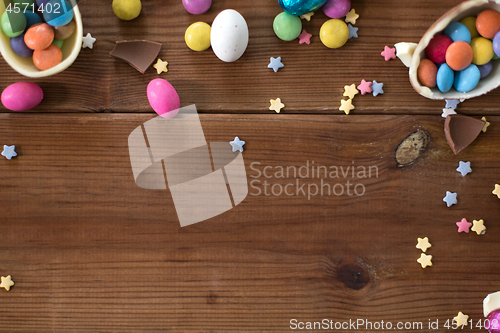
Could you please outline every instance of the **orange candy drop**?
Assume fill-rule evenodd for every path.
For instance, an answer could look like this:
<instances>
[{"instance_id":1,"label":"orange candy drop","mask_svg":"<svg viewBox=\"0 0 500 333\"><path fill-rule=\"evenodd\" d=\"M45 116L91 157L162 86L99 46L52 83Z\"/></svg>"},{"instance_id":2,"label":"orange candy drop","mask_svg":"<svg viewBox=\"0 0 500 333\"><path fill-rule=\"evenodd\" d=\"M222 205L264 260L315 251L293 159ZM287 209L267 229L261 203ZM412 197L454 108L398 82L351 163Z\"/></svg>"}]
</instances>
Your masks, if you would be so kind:
<instances>
[{"instance_id":1,"label":"orange candy drop","mask_svg":"<svg viewBox=\"0 0 500 333\"><path fill-rule=\"evenodd\" d=\"M62 62L62 52L56 45L52 44L47 49L41 50L35 50L33 54L33 61L35 65L38 69L42 71L47 70L54 67Z\"/></svg>"},{"instance_id":2,"label":"orange candy drop","mask_svg":"<svg viewBox=\"0 0 500 333\"><path fill-rule=\"evenodd\" d=\"M432 88L436 86L436 80L438 68L436 64L430 60L428 59L422 59L419 65L417 72L418 77L422 85L426 86L427 87Z\"/></svg>"},{"instance_id":3,"label":"orange candy drop","mask_svg":"<svg viewBox=\"0 0 500 333\"><path fill-rule=\"evenodd\" d=\"M25 43L30 49L35 50L44 50L50 46L54 38L54 32L52 28L48 24L44 23L39 23L41 24L36 24L30 27L26 32L24 38Z\"/></svg>"},{"instance_id":4,"label":"orange candy drop","mask_svg":"<svg viewBox=\"0 0 500 333\"><path fill-rule=\"evenodd\" d=\"M470 45L463 41L456 41L449 46L446 52L446 62L450 68L456 71L461 71L468 67L471 63L473 59L473 51Z\"/></svg>"},{"instance_id":5,"label":"orange candy drop","mask_svg":"<svg viewBox=\"0 0 500 333\"><path fill-rule=\"evenodd\" d=\"M489 39L493 39L500 30L500 13L494 10L490 9L486 9L479 14L476 20L476 28L480 35L485 38Z\"/></svg>"}]
</instances>

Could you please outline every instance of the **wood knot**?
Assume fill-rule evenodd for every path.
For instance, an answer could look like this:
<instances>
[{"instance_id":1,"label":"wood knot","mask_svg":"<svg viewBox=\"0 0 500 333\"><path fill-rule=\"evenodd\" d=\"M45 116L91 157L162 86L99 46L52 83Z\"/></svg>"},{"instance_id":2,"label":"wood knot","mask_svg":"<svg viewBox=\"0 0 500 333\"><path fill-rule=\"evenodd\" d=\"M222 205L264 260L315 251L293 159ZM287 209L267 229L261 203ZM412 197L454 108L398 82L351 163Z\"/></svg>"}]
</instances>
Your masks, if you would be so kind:
<instances>
[{"instance_id":1,"label":"wood knot","mask_svg":"<svg viewBox=\"0 0 500 333\"><path fill-rule=\"evenodd\" d=\"M215 293L210 293L207 297L207 301L206 299L207 304L215 304L217 301L217 295L213 294Z\"/></svg>"},{"instance_id":2,"label":"wood knot","mask_svg":"<svg viewBox=\"0 0 500 333\"><path fill-rule=\"evenodd\" d=\"M366 269L359 265L354 263L349 263L341 265L338 271L338 276L341 282L345 284L349 288L355 290L360 290L364 288L370 281L370 277Z\"/></svg>"},{"instance_id":3,"label":"wood knot","mask_svg":"<svg viewBox=\"0 0 500 333\"><path fill-rule=\"evenodd\" d=\"M398 146L395 153L395 158L397 162L399 167L409 165L415 162L425 151L428 145L430 140L430 136L428 132L420 129L406 137Z\"/></svg>"}]
</instances>

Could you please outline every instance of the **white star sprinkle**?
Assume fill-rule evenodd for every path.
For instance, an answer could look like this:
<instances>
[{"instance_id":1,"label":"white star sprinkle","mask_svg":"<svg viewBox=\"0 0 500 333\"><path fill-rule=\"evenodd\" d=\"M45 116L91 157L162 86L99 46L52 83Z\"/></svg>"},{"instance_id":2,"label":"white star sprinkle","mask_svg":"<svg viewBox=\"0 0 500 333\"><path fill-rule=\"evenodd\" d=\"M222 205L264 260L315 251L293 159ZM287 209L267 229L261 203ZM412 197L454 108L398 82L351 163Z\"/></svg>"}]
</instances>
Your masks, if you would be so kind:
<instances>
[{"instance_id":1,"label":"white star sprinkle","mask_svg":"<svg viewBox=\"0 0 500 333\"><path fill-rule=\"evenodd\" d=\"M82 48L88 48L93 49L93 44L95 43L96 39L97 38L93 38L89 32L85 37L82 38L83 43Z\"/></svg>"},{"instance_id":2,"label":"white star sprinkle","mask_svg":"<svg viewBox=\"0 0 500 333\"><path fill-rule=\"evenodd\" d=\"M238 137L235 137L234 141L231 141L230 144L232 147L232 151L234 152L238 151L243 152L243 146L245 143L245 141L241 141Z\"/></svg>"}]
</instances>

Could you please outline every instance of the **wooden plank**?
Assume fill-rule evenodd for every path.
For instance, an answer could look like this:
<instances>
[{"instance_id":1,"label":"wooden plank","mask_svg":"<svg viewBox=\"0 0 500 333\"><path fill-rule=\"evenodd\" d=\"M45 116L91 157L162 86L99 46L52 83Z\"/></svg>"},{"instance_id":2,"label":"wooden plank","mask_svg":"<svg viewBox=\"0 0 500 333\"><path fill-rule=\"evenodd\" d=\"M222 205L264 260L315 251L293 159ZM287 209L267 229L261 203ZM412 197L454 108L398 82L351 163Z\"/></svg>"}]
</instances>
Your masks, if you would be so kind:
<instances>
[{"instance_id":1,"label":"wooden plank","mask_svg":"<svg viewBox=\"0 0 500 333\"><path fill-rule=\"evenodd\" d=\"M150 119L150 115L1 114L0 123L3 144L15 144L20 155L12 160L0 159L0 200L2 207L0 242L0 276L12 275L16 284L9 293L0 289L0 332L226 332L290 331L290 320L306 321L364 319L373 322L424 322L422 332L430 332L427 321L440 319L440 332L445 322L462 310L476 323L482 316L482 298L498 289L497 275L500 249L497 223L499 200L490 193L498 177L499 117L491 117L492 127L457 157L450 152L442 131L443 120L435 116L322 116L294 115L254 116L201 115L207 142L228 141L237 135L247 142L243 155L249 180L255 181L247 198L233 210L201 223L180 229L169 191L142 190L133 181L126 140L133 129ZM276 171L279 166L305 166L308 162L317 166L377 166L378 178L341 177L324 179L330 185L349 181L365 185L365 195L291 195L255 195L266 180L276 188L292 183L321 184L321 179L310 177L266 178L257 171ZM406 136L419 129L429 132L430 146L412 166L398 167L394 157L396 148ZM459 234L454 223L463 218L485 220L487 235ZM434 266L422 269L416 261L421 252L415 247L417 237L429 237ZM463 178L455 169L459 160L471 161L473 172ZM446 191L458 192L458 204L449 208L441 201Z\"/></svg>"},{"instance_id":2,"label":"wooden plank","mask_svg":"<svg viewBox=\"0 0 500 333\"><path fill-rule=\"evenodd\" d=\"M319 38L320 27L328 19L320 9L309 22L303 20L304 29L313 34L311 45L299 45L297 41L283 42L275 36L272 27L273 18L281 11L278 1L255 0L251 2L215 1L207 14L196 16L188 14L179 1L144 1L141 17L129 22L119 21L112 12L110 3L105 1L85 0L80 4L84 25L84 34L89 32L98 39L93 50L83 49L75 63L66 71L53 77L33 80L41 85L45 93L45 100L34 112L125 112L152 113L145 94L148 81L158 77L164 78L173 84L180 96L182 106L194 104L204 113L269 113L269 100L280 97L286 106L286 113L340 114L339 108L344 85L359 84L361 79L383 81L385 94L380 96L359 96L353 101L356 107L355 114L440 114L445 103L425 99L413 91L408 79L408 69L398 60L385 62L380 54L385 45L393 45L398 42L417 42L430 25L450 8L458 4L460 0L433 1L429 0L415 1L351 1L360 17L357 23L359 39L352 39L341 49L331 50L324 47ZM248 50L238 62L227 64L217 59L211 50L204 52L191 52L184 43L184 34L187 27L197 21L212 22L216 15L226 8L236 9L246 18L250 33ZM152 67L143 76L126 63L108 56L116 40L147 39L164 43L159 57L169 62L169 72L158 76ZM496 91L463 104L461 110L470 114L500 114L500 107L497 102L500 92ZM27 80L13 71L4 61L0 61L2 76L1 89L15 81ZM276 73L267 68L269 57L282 57L285 67Z\"/></svg>"}]
</instances>

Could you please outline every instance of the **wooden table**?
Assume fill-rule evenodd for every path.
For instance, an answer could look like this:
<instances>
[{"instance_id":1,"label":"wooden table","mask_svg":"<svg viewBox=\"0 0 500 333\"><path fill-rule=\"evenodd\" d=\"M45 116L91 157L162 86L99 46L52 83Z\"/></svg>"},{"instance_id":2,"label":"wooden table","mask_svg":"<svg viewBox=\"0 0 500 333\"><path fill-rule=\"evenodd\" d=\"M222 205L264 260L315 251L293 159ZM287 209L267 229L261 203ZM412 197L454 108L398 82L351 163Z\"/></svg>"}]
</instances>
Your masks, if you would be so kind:
<instances>
[{"instance_id":1,"label":"wooden table","mask_svg":"<svg viewBox=\"0 0 500 333\"><path fill-rule=\"evenodd\" d=\"M288 332L302 323L326 320L333 324L361 320L370 321L374 327L358 326L356 332L374 331L383 319L385 325L377 331L397 331L397 323L423 323L414 332L450 332L444 325L460 311L468 315L474 327L482 317L482 300L487 294L500 290L498 279L500 252L499 200L491 193L498 178L500 143L500 90L458 105L458 113L488 118L492 125L467 149L455 157L445 140L441 115L444 102L427 100L414 92L408 80L408 69L398 60L386 62L379 54L385 46L401 42L418 42L425 30L459 0L434 1L352 1L358 15L358 37L336 51L323 47L317 34L326 17L320 10L303 26L313 35L310 45L280 41L273 33L272 20L281 11L277 1L215 1L208 13L198 16L188 15L180 1L144 1L141 17L130 22L119 21L112 13L110 1L87 0L79 2L85 30L98 39L92 50L84 48L72 67L55 77L33 80L45 90L44 102L31 112L13 113L0 107L0 144L15 145L19 156L11 160L0 159L1 209L0 276L12 275L15 285L10 291L0 290L0 332ZM149 81L159 77L169 80L179 93L182 106L197 105L207 141L230 141L236 136L247 142L243 155L249 179L258 180L246 199L233 210L192 226L180 228L170 192L140 189L133 180L126 140L131 131L156 115L147 103L146 88ZM332 185L348 180L364 185L364 195L260 195L256 189L264 190L264 168L303 166L313 162L318 166L372 166L378 169L378 177L326 179ZM184 43L184 30L195 21L211 22L225 8L237 9L247 20L251 39L245 55L236 63L222 63L211 51L192 53ZM116 40L147 39L164 43L159 57L169 62L169 71L158 76L152 67L143 75L126 64L108 56ZM411 165L399 166L395 159L396 148L411 132L425 130L430 139L427 149ZM352 113L348 117L338 110L344 86L363 80L384 82L384 96L356 95ZM434 266L422 269L416 260L422 252L415 248L417 237L429 237ZM457 233L456 221L484 219L487 230L485 235ZM0 88L25 79L0 60ZM267 180L279 187L298 180L307 186L322 183L320 178L287 176ZM267 68L269 58L281 56L285 67L276 73ZM458 204L448 208L442 200L446 191L458 192ZM270 100L280 97L286 106L279 115L268 109ZM470 161L473 172L463 178L456 170L459 161ZM439 329L429 329L429 322L439 321Z\"/></svg>"}]
</instances>

